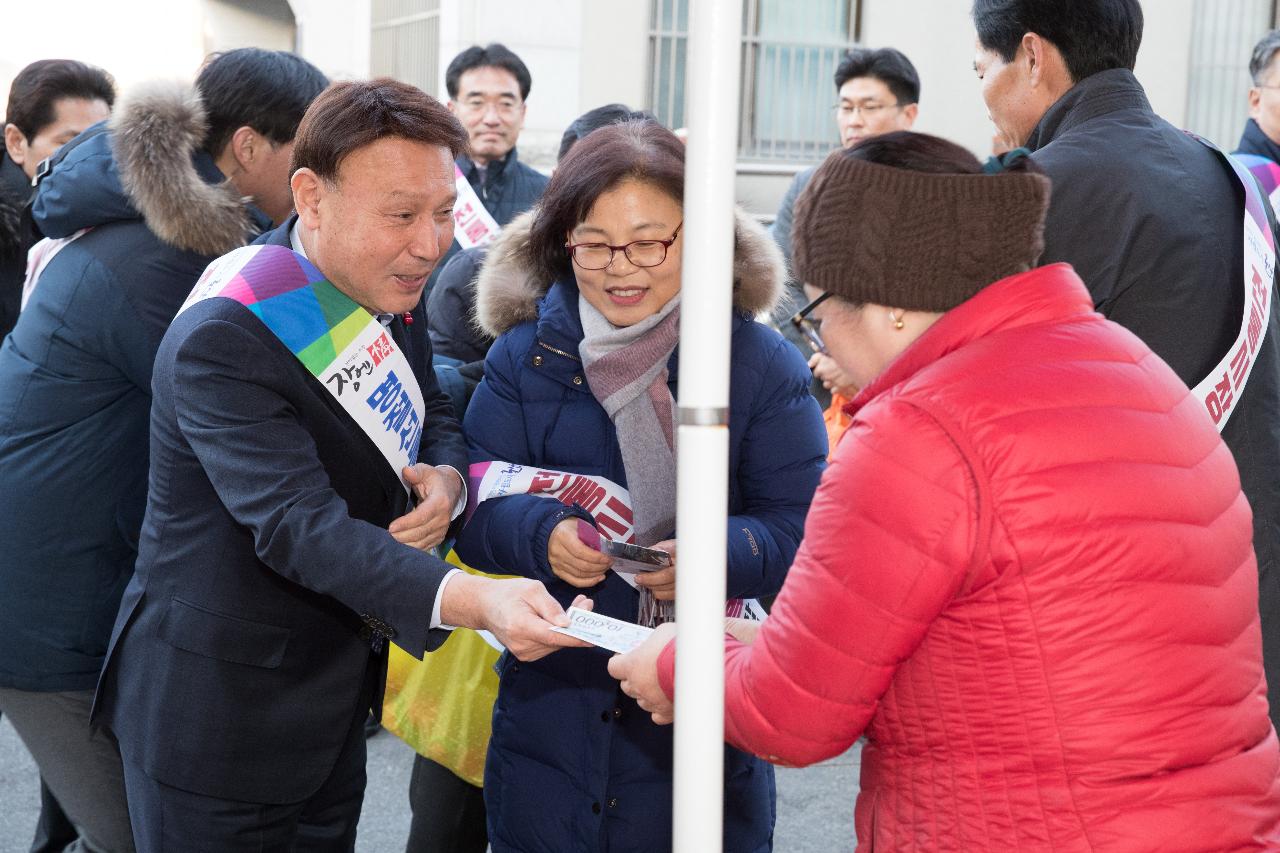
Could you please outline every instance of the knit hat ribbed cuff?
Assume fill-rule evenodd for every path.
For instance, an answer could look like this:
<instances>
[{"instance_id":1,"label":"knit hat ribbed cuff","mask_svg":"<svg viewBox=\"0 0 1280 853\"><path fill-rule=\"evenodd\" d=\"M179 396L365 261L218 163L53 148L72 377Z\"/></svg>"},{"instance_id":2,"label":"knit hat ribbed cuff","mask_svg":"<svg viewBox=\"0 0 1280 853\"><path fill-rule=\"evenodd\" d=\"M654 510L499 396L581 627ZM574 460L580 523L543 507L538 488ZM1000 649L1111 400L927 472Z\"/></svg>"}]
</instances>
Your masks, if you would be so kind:
<instances>
[{"instance_id":1,"label":"knit hat ribbed cuff","mask_svg":"<svg viewBox=\"0 0 1280 853\"><path fill-rule=\"evenodd\" d=\"M1050 191L1049 178L1036 173L946 174L920 172L871 163L840 151L833 153L817 171L795 204L793 236L795 273L798 280L857 303L873 303L911 310L946 311L967 300L988 284L1033 267L1043 251L1043 229Z\"/></svg>"}]
</instances>

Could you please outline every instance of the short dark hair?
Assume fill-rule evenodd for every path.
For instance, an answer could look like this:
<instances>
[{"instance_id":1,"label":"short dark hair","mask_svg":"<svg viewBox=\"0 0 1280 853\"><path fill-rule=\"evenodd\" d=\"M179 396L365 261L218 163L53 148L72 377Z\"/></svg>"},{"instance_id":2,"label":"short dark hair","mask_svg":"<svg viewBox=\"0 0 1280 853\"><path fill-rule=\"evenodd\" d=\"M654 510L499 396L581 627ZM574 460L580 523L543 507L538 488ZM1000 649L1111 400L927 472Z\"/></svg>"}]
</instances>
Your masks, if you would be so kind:
<instances>
[{"instance_id":1,"label":"short dark hair","mask_svg":"<svg viewBox=\"0 0 1280 853\"><path fill-rule=\"evenodd\" d=\"M448 148L454 159L465 151L468 143L468 135L459 122L445 106L416 87L390 78L380 78L368 81L336 82L317 97L303 117L297 133L291 161L291 173L301 168L309 168L320 178L329 181L336 179L342 161L356 150L384 138L393 137Z\"/></svg>"},{"instance_id":2,"label":"short dark hair","mask_svg":"<svg viewBox=\"0 0 1280 853\"><path fill-rule=\"evenodd\" d=\"M1249 65L1249 72L1254 85L1261 86L1263 73L1267 70L1276 54L1280 49L1280 30L1272 29L1254 46Z\"/></svg>"},{"instance_id":3,"label":"short dark hair","mask_svg":"<svg viewBox=\"0 0 1280 853\"><path fill-rule=\"evenodd\" d=\"M1144 19L1138 0L981 0L975 0L971 14L983 49L995 51L1007 62L1014 60L1025 33L1035 33L1053 44L1062 55L1073 81L1077 82L1102 71L1119 68L1133 70L1141 42Z\"/></svg>"},{"instance_id":4,"label":"short dark hair","mask_svg":"<svg viewBox=\"0 0 1280 853\"><path fill-rule=\"evenodd\" d=\"M890 89L900 105L918 104L920 95L920 80L915 67L904 54L893 48L870 49L866 48L853 48L845 53L833 75L837 92L848 80L861 77L870 77L880 80Z\"/></svg>"},{"instance_id":5,"label":"short dark hair","mask_svg":"<svg viewBox=\"0 0 1280 853\"><path fill-rule=\"evenodd\" d=\"M276 144L285 144L292 140L309 105L328 84L328 78L311 63L292 53L254 48L241 48L211 55L199 73L195 84L206 110L208 129L201 148L215 159L227 145L238 128L248 126Z\"/></svg>"},{"instance_id":6,"label":"short dark hair","mask_svg":"<svg viewBox=\"0 0 1280 853\"><path fill-rule=\"evenodd\" d=\"M39 60L23 68L12 82L5 114L5 123L12 123L30 141L55 120L55 103L62 98L84 99L89 101L102 100L111 108L116 100L113 78L102 69L74 60Z\"/></svg>"},{"instance_id":7,"label":"short dark hair","mask_svg":"<svg viewBox=\"0 0 1280 853\"><path fill-rule=\"evenodd\" d=\"M459 92L460 79L463 73L480 67L496 67L510 72L515 78L519 86L522 100L527 100L531 87L531 77L527 67L517 55L501 43L492 43L484 47L476 46L470 47L455 56L447 68L445 78L447 92L451 100L457 100Z\"/></svg>"},{"instance_id":8,"label":"short dark hair","mask_svg":"<svg viewBox=\"0 0 1280 853\"><path fill-rule=\"evenodd\" d=\"M557 157L558 161L563 159L575 144L592 132L608 125L631 120L648 120L657 121L656 116L646 111L636 111L621 103L613 103L592 109L575 119L566 129L563 135Z\"/></svg>"},{"instance_id":9,"label":"short dark hair","mask_svg":"<svg viewBox=\"0 0 1280 853\"><path fill-rule=\"evenodd\" d=\"M599 197L627 179L642 181L667 194L678 203L683 203L685 147L671 131L655 121L641 119L621 122L598 129L572 147L553 174L537 209L524 255L538 281L548 282L561 279L572 274L569 252L564 248L566 234L584 221Z\"/></svg>"}]
</instances>

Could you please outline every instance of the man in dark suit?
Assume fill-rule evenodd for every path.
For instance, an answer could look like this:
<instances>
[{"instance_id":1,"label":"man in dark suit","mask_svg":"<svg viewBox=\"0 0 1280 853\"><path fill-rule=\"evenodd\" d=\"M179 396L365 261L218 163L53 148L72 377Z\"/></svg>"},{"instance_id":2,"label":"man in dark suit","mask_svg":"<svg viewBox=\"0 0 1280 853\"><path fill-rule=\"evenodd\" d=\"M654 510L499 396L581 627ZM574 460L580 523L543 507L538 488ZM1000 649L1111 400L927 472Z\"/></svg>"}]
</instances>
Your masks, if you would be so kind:
<instances>
[{"instance_id":1,"label":"man in dark suit","mask_svg":"<svg viewBox=\"0 0 1280 853\"><path fill-rule=\"evenodd\" d=\"M568 620L539 582L491 580L457 572L430 554L465 503L466 446L431 373L422 324L406 326L404 315L418 307L427 276L452 240L453 162L467 135L443 106L409 85L383 80L336 84L316 99L301 122L293 154L291 186L298 216L267 245L237 250L212 265L163 339L155 364L150 487L136 573L125 593L99 686L96 714L119 738L137 850L352 850L365 782L362 719L380 708L388 639L417 657L440 646L450 625L489 629L520 658L532 659L578 642L550 630ZM368 360L342 361L347 333L377 335ZM313 321L324 327L315 347L299 345L299 334ZM390 434L357 407L381 405ZM315 365L357 365L343 380ZM379 383L384 361L402 371ZM407 330L424 343L416 353Z\"/></svg>"}]
</instances>

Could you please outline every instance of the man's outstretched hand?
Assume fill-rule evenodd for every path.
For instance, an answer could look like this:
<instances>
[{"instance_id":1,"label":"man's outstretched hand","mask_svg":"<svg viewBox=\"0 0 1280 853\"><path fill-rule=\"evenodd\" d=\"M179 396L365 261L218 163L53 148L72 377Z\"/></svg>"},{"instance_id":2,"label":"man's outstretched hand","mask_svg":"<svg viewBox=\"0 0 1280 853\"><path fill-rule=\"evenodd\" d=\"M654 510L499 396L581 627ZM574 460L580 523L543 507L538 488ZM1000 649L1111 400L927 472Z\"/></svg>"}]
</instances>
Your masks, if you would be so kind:
<instances>
[{"instance_id":1,"label":"man's outstretched hand","mask_svg":"<svg viewBox=\"0 0 1280 853\"><path fill-rule=\"evenodd\" d=\"M588 643L554 631L552 627L567 627L570 622L565 611L540 582L527 579L493 579L458 573L452 577L445 588L441 605L441 620L446 624L490 631L514 656L523 661L536 660L562 648L589 648ZM593 603L584 596L578 596L572 605L589 610Z\"/></svg>"}]
</instances>

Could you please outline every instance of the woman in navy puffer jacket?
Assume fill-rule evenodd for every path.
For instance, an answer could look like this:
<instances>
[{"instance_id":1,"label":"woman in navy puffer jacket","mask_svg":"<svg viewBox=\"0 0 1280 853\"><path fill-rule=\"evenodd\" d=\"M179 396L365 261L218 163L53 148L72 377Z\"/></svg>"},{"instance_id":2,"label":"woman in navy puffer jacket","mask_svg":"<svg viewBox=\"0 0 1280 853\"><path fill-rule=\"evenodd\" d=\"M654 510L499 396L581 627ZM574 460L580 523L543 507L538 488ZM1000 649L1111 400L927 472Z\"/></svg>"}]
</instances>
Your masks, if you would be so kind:
<instances>
[{"instance_id":1,"label":"woman in navy puffer jacket","mask_svg":"<svg viewBox=\"0 0 1280 853\"><path fill-rule=\"evenodd\" d=\"M497 461L602 478L630 491L637 543L650 546L674 537L673 403L678 372L675 342L679 302L683 145L656 123L631 122L598 131L575 147L554 176L538 211L508 226L490 251L477 286L478 321L497 338L465 420L473 463ZM531 664L504 655L484 783L494 852L661 851L671 848L672 738L620 691L606 671L609 652L597 648L563 651ZM805 515L823 468L826 443L820 410L808 392L810 376L798 352L775 332L751 319L776 301L783 278L782 260L763 229L741 216L737 226L731 384L728 593L735 600L770 595L779 589L801 536ZM527 492L481 500L456 543L459 554L471 567L538 578L565 605L584 592L599 613L634 622L645 588L659 601L673 598L674 571L655 572L638 591L577 538L578 520L592 518L582 507ZM726 748L725 850L745 853L771 850L774 813L772 769L752 755Z\"/></svg>"}]
</instances>

